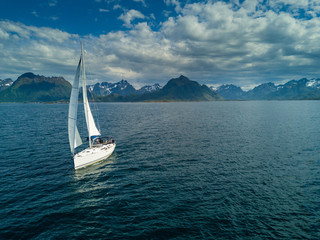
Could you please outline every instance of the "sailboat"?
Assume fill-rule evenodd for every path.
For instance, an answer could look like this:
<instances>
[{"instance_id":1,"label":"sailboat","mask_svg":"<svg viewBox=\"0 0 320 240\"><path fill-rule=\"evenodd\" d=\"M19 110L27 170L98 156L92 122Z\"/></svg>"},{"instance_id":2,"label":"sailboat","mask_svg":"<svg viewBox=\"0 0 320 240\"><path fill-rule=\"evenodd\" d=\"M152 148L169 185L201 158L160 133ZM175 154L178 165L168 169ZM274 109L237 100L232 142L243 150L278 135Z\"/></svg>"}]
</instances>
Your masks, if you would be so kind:
<instances>
[{"instance_id":1,"label":"sailboat","mask_svg":"<svg viewBox=\"0 0 320 240\"><path fill-rule=\"evenodd\" d=\"M68 118L68 131L70 147L74 162L74 168L77 169L82 168L108 158L113 152L116 146L115 141L108 138L101 137L101 133L97 128L91 111L87 96L86 85L85 70L85 66L83 45L81 42L81 54L79 62L77 68L74 80L70 97L69 109ZM75 153L75 149L83 143L78 130L77 125L78 97L79 99L79 86L80 78L82 79L83 97L83 103L86 122L88 134L89 147L79 153Z\"/></svg>"}]
</instances>

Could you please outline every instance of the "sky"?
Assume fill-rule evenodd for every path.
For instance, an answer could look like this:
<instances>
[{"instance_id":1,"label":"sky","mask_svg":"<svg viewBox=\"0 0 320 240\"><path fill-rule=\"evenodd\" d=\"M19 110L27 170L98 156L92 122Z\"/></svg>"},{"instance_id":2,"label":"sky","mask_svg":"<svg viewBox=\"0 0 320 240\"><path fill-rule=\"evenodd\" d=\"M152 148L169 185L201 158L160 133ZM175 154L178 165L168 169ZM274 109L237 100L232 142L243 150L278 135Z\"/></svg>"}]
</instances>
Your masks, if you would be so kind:
<instances>
[{"instance_id":1,"label":"sky","mask_svg":"<svg viewBox=\"0 0 320 240\"><path fill-rule=\"evenodd\" d=\"M28 72L46 76L62 76L72 83L80 55L80 41L83 42L86 53L86 71L89 84L100 82L117 82L124 78L137 88L144 85L158 83L163 85L169 80L183 75L202 84L213 86L225 84L234 84L247 89L265 82L283 83L293 79L308 78L320 78L320 0L210 0L204 1L180 0L10 0L0 0L0 79L10 78L14 80L23 73Z\"/></svg>"}]
</instances>

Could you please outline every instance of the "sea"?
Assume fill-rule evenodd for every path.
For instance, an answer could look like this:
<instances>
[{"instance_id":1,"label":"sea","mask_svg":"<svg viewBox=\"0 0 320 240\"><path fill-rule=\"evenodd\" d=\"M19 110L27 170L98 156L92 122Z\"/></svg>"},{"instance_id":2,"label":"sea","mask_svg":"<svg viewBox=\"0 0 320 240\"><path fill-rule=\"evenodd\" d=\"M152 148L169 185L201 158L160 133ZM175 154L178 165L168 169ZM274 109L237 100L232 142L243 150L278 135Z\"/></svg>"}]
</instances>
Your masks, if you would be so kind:
<instances>
[{"instance_id":1,"label":"sea","mask_svg":"<svg viewBox=\"0 0 320 240\"><path fill-rule=\"evenodd\" d=\"M72 155L69 146L67 128L68 104L0 104L0 239L320 239L320 101L221 101L213 102L129 103L92 103L92 109L103 136L116 138L117 146L112 156L108 159L84 169L74 170ZM79 129L85 144L77 150L87 148L85 123L81 104L78 118Z\"/></svg>"}]
</instances>

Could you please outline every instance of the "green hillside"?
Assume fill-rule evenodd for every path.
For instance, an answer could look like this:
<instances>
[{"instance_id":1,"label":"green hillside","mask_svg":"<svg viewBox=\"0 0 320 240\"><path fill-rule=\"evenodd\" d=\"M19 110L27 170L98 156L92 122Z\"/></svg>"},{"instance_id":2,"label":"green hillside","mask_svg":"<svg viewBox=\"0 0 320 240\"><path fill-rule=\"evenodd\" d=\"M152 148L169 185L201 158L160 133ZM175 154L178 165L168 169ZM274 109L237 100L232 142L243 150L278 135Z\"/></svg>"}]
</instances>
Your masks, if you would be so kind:
<instances>
[{"instance_id":1,"label":"green hillside","mask_svg":"<svg viewBox=\"0 0 320 240\"><path fill-rule=\"evenodd\" d=\"M12 85L12 86L0 92L0 102L46 102L55 101L68 100L70 96L71 88L71 84L62 77L46 77L34 74L29 72L21 75Z\"/></svg>"}]
</instances>

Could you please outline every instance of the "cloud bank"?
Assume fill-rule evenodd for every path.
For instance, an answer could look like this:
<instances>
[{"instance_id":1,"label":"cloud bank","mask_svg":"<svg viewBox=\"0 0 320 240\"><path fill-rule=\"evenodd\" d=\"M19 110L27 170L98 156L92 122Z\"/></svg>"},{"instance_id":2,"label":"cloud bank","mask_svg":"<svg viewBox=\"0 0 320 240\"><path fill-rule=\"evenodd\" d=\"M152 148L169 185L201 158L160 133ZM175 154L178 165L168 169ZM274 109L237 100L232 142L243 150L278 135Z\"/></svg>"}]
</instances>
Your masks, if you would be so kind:
<instances>
[{"instance_id":1,"label":"cloud bank","mask_svg":"<svg viewBox=\"0 0 320 240\"><path fill-rule=\"evenodd\" d=\"M204 3L181 4L178 0L166 0L165 4L174 6L176 13L159 24L154 31L144 14L136 10L132 9L119 16L127 29L97 36L79 36L56 29L30 26L5 20L0 21L0 68L1 74L0 78L11 77L15 78L24 72L29 71L45 75L65 76L68 80L72 80L79 55L79 40L82 39L87 50L87 65L92 81L117 81L124 78L138 86L148 83L158 82L162 84L171 78L182 74L202 83L211 84L233 83L243 86L250 86L269 81L278 82L305 77L319 77L320 35L320 21L318 17L320 13L320 4L315 1L281 0L270 1L267 5L258 0L247 0L241 4L237 1L224 2L220 1L208 1Z\"/></svg>"}]
</instances>

